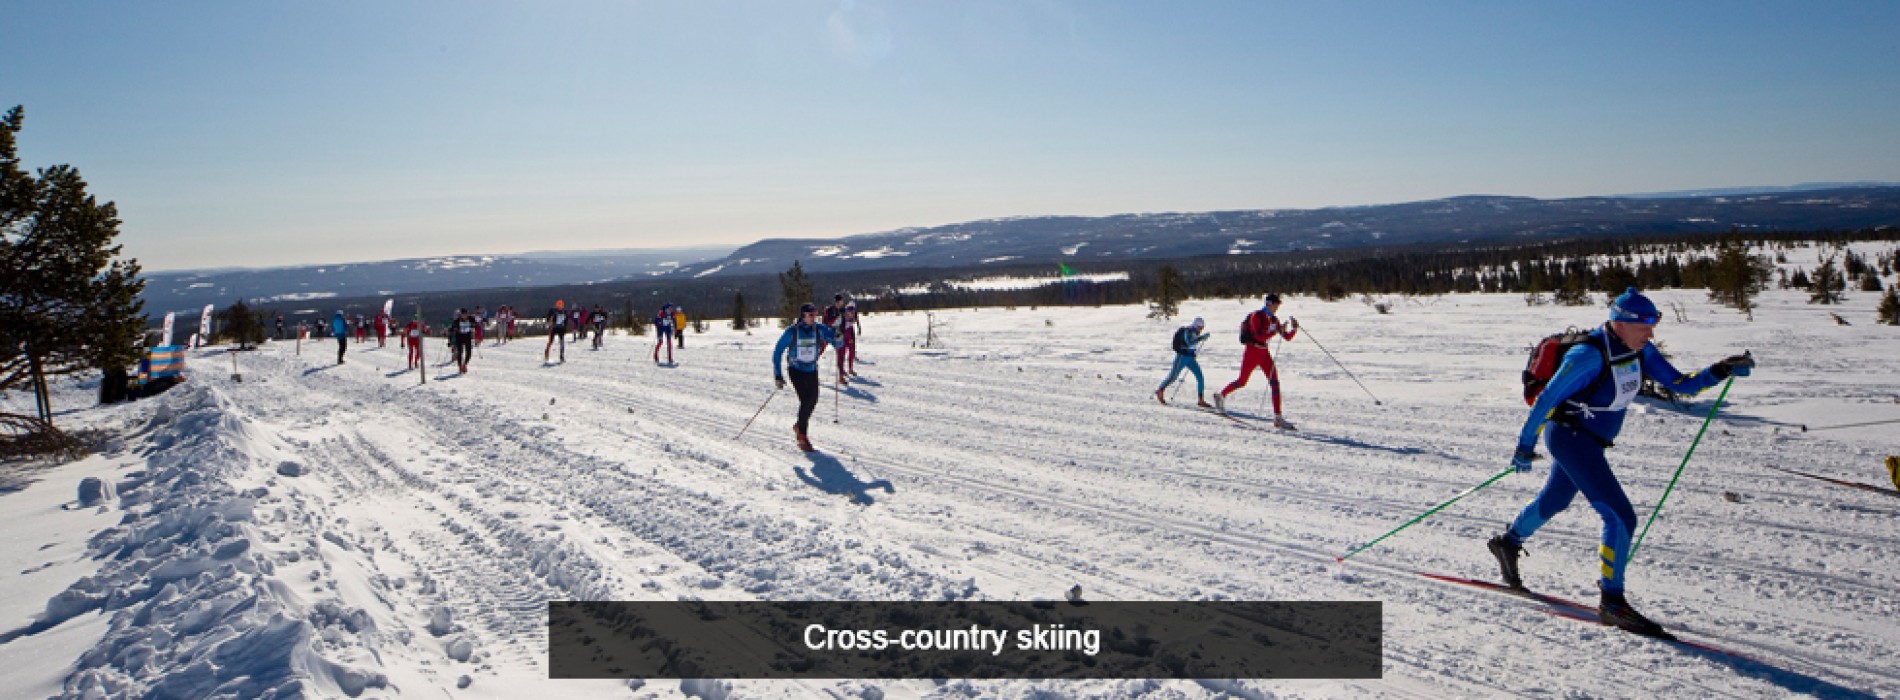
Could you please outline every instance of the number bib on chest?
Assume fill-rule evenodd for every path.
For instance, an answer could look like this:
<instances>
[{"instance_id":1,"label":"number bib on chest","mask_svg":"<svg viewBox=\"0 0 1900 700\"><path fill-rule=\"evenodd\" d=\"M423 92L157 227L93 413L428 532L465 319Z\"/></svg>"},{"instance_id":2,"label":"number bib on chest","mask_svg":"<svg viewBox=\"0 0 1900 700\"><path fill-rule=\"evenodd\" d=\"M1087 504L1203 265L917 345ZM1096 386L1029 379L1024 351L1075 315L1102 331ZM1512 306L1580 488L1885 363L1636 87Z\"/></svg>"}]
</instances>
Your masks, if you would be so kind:
<instances>
[{"instance_id":1,"label":"number bib on chest","mask_svg":"<svg viewBox=\"0 0 1900 700\"><path fill-rule=\"evenodd\" d=\"M1608 410L1619 411L1624 410L1639 393L1643 378L1639 360L1636 356L1625 361L1611 363L1611 378L1617 391Z\"/></svg>"},{"instance_id":2,"label":"number bib on chest","mask_svg":"<svg viewBox=\"0 0 1900 700\"><path fill-rule=\"evenodd\" d=\"M794 356L795 360L801 363L815 363L818 358L818 340L815 333L809 337L799 336L795 338Z\"/></svg>"}]
</instances>

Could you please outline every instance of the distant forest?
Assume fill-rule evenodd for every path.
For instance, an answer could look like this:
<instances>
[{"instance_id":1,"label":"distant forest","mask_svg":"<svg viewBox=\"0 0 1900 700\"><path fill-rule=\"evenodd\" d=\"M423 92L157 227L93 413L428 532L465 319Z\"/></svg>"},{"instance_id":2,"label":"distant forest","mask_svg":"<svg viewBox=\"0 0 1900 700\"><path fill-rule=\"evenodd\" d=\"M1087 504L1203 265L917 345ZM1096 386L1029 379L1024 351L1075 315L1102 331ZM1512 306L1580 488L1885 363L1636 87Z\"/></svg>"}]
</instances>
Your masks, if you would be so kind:
<instances>
[{"instance_id":1,"label":"distant forest","mask_svg":"<svg viewBox=\"0 0 1900 700\"><path fill-rule=\"evenodd\" d=\"M839 292L850 295L864 312L991 306L1088 306L1144 303L1153 299L1162 268L1172 268L1186 298L1237 298L1275 292L1333 299L1362 294L1432 295L1461 292L1545 294L1577 300L1582 294L1616 292L1626 288L1710 288L1721 275L1716 260L1724 246L1747 245L1758 257L1806 242L1830 247L1855 241L1900 241L1900 229L1883 227L1867 230L1641 235L1570 239L1519 245L1488 243L1446 249L1443 245L1213 256L1171 260L1094 261L1067 265L1072 274L1126 272L1129 279L1104 282L1079 280L1013 290L969 290L953 286L952 282L997 277L1057 277L1059 263L928 269L903 268L845 273L805 273L820 304ZM664 302L684 306L692 320L722 321L734 317L736 295L742 294L748 318L769 323L779 316L783 294L776 273L743 277L661 278L580 285L462 291L399 295L396 316L407 319L418 311L438 327L459 307L512 305L525 320L543 317L556 299L590 308L597 304L612 314L615 325L652 316ZM1867 261L1850 255L1837 262L1849 283L1872 274L1891 274L1900 263L1900 245ZM372 315L382 304L382 298L331 301L317 320L328 321L328 307ZM1767 275L1768 261L1758 260L1756 274Z\"/></svg>"}]
</instances>

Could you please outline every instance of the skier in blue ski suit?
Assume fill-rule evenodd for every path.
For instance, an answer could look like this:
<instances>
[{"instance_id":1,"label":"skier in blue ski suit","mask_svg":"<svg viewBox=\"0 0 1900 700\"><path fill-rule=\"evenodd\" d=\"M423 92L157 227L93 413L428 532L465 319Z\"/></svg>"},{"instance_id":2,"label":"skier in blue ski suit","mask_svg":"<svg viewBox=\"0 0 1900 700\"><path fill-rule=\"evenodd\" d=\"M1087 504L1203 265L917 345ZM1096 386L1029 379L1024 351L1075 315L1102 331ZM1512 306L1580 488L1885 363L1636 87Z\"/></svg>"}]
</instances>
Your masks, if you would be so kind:
<instances>
[{"instance_id":1,"label":"skier in blue ski suit","mask_svg":"<svg viewBox=\"0 0 1900 700\"><path fill-rule=\"evenodd\" d=\"M1171 370L1155 393L1158 402L1166 404L1164 393L1167 387L1172 384L1184 368L1191 372L1197 383L1197 393L1199 406L1206 408L1213 408L1205 399L1205 386L1204 377L1196 358L1199 344L1205 341L1210 335L1201 332L1205 325L1204 319L1197 317L1189 325L1178 329L1173 336L1172 345L1176 356Z\"/></svg>"},{"instance_id":2,"label":"skier in blue ski suit","mask_svg":"<svg viewBox=\"0 0 1900 700\"><path fill-rule=\"evenodd\" d=\"M786 385L785 373L781 370L784 358L790 357L790 377L800 403L794 430L797 443L802 450L809 452L814 451L808 437L809 418L815 409L819 392L818 361L826 344L838 349L842 344L830 327L817 322L817 308L808 302L801 307L799 320L787 328L775 346L771 357L776 386L782 390Z\"/></svg>"},{"instance_id":3,"label":"skier in blue ski suit","mask_svg":"<svg viewBox=\"0 0 1900 700\"><path fill-rule=\"evenodd\" d=\"M337 364L343 364L349 330L349 323L343 311L338 309L331 320L331 329L338 341L338 349Z\"/></svg>"},{"instance_id":4,"label":"skier in blue ski suit","mask_svg":"<svg viewBox=\"0 0 1900 700\"><path fill-rule=\"evenodd\" d=\"M1536 440L1542 431L1554 465L1539 495L1519 513L1506 531L1488 542L1509 587L1523 589L1516 563L1524 542L1548 520L1566 508L1580 491L1604 519L1600 550L1602 603L1598 611L1602 621L1640 634L1665 635L1660 626L1631 609L1624 596L1624 573L1638 517L1607 462L1605 452L1620 433L1626 409L1648 378L1679 394L1694 394L1720 383L1731 376L1749 376L1753 357L1738 354L1716 363L1703 372L1685 375L1671 365L1649 341L1661 316L1653 303L1632 287L1612 302L1609 322L1569 349L1553 377L1538 397L1520 433L1512 464L1520 474L1531 472Z\"/></svg>"}]
</instances>

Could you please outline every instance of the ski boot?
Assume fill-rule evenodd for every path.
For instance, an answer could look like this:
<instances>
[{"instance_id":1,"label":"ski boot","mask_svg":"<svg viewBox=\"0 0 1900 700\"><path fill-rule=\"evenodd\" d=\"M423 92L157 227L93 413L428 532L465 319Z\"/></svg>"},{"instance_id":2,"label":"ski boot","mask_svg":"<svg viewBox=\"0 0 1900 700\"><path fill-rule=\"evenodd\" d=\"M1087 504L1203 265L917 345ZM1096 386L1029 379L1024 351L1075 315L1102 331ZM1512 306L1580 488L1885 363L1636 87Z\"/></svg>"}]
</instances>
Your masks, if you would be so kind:
<instances>
[{"instance_id":1,"label":"ski boot","mask_svg":"<svg viewBox=\"0 0 1900 700\"><path fill-rule=\"evenodd\" d=\"M1208 402L1204 396L1197 396L1198 407L1210 409L1215 407Z\"/></svg>"},{"instance_id":2,"label":"ski boot","mask_svg":"<svg viewBox=\"0 0 1900 700\"><path fill-rule=\"evenodd\" d=\"M1159 403L1165 405L1168 403L1165 399L1165 388L1159 389L1155 392L1155 397Z\"/></svg>"},{"instance_id":3,"label":"ski boot","mask_svg":"<svg viewBox=\"0 0 1900 700\"><path fill-rule=\"evenodd\" d=\"M1225 394L1217 392L1214 396L1214 407L1216 411L1224 415L1226 414L1224 403Z\"/></svg>"},{"instance_id":4,"label":"ski boot","mask_svg":"<svg viewBox=\"0 0 1900 700\"><path fill-rule=\"evenodd\" d=\"M1607 590L1602 592L1598 615L1599 621L1638 635L1672 640L1676 638L1667 632L1658 624L1648 619L1633 609L1621 592L1613 593Z\"/></svg>"},{"instance_id":5,"label":"ski boot","mask_svg":"<svg viewBox=\"0 0 1900 700\"><path fill-rule=\"evenodd\" d=\"M1486 545L1498 562L1503 583L1514 592L1528 592L1522 582L1518 569L1518 558L1526 554L1522 545L1508 534L1501 534L1489 540Z\"/></svg>"},{"instance_id":6,"label":"ski boot","mask_svg":"<svg viewBox=\"0 0 1900 700\"><path fill-rule=\"evenodd\" d=\"M805 452L816 452L815 448L813 447L805 433L794 426L793 430L798 447Z\"/></svg>"},{"instance_id":7,"label":"ski boot","mask_svg":"<svg viewBox=\"0 0 1900 700\"><path fill-rule=\"evenodd\" d=\"M1297 431L1296 426L1289 421L1285 420L1282 416L1276 415L1274 418L1274 427L1281 430L1293 431Z\"/></svg>"}]
</instances>

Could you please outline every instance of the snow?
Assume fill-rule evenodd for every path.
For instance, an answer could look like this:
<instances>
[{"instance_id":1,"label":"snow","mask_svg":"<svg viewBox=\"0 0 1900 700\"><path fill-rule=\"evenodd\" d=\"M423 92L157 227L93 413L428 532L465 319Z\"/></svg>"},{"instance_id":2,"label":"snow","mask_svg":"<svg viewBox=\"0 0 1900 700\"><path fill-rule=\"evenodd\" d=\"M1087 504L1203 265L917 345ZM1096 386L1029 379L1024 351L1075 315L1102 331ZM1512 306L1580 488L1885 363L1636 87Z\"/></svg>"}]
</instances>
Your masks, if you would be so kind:
<instances>
[{"instance_id":1,"label":"snow","mask_svg":"<svg viewBox=\"0 0 1900 700\"><path fill-rule=\"evenodd\" d=\"M337 297L338 293L330 292L309 292L305 293L295 293L283 294L266 297L256 300L257 303L265 303L287 301L306 301Z\"/></svg>"},{"instance_id":2,"label":"snow","mask_svg":"<svg viewBox=\"0 0 1900 700\"><path fill-rule=\"evenodd\" d=\"M1848 292L1846 307L1807 306L1803 292L1765 292L1752 323L1690 289L1651 295L1689 309L1687 323L1668 317L1657 335L1685 370L1751 348L1762 366L1736 384L1630 568L1632 602L1667 626L1758 660L1712 656L1552 617L1516 600L1426 581L1412 571L1495 578L1484 544L1538 488L1543 476L1511 476L1340 565L1335 558L1503 469L1525 411L1516 382L1528 343L1563 326L1597 324L1600 307L1528 307L1517 294L1408 298L1384 315L1362 302L1290 297L1281 314L1300 319L1304 336L1275 348L1295 433L1275 433L1153 400L1174 323L1146 320L1144 307L938 310L940 347L922 351L924 313L867 315L859 382L821 402L811 437L824 452L807 457L790 445L791 396L777 396L740 440L733 437L770 394L770 329L693 334L672 368L650 363L650 338L610 336L603 351L570 348L567 364L543 366L539 339L484 347L469 376L447 375L434 339L426 386L392 348L355 348L341 367L323 342L299 358L287 342L242 355L243 382L230 381L217 348L194 354L194 379L162 396L121 406L91 407L92 385L57 382L61 425L113 433L95 456L53 469L0 465L0 684L12 695L199 695L660 697L1415 696L1762 697L1900 695L1896 520L1900 500L1776 472L1769 465L1885 485L1881 459L1897 451L1891 425L1814 431L1834 424L1900 419L1900 328L1872 325L1875 294ZM1385 678L1367 681L914 681L546 680L545 601L557 599L1051 600L1078 583L1096 600L1384 600ZM1641 514L1651 510L1709 408L1713 392L1682 406L1639 401L1609 458ZM1593 600L1598 517L1579 501L1531 540L1526 582L1554 595ZM1256 300L1192 300L1182 317L1205 316L1214 334L1201 361L1214 388L1233 378L1239 355L1232 331ZM1258 376L1229 402L1256 425L1265 382ZM103 505L78 508L78 484L93 476L110 486ZM1379 406L1313 342L1317 340L1385 403ZM28 396L0 396L9 410L31 410Z\"/></svg>"},{"instance_id":3,"label":"snow","mask_svg":"<svg viewBox=\"0 0 1900 700\"><path fill-rule=\"evenodd\" d=\"M911 254L909 251L897 251L888 246L884 246L875 249L860 251L849 255L841 256L847 258L858 258L875 259L887 257L892 257L907 256Z\"/></svg>"}]
</instances>

